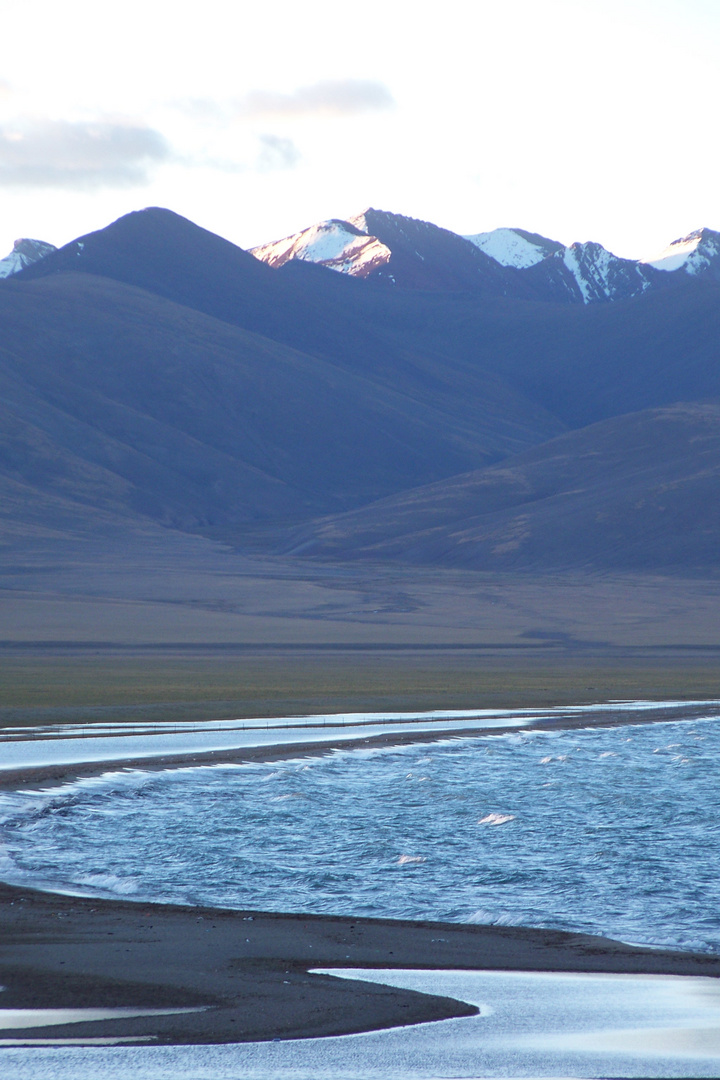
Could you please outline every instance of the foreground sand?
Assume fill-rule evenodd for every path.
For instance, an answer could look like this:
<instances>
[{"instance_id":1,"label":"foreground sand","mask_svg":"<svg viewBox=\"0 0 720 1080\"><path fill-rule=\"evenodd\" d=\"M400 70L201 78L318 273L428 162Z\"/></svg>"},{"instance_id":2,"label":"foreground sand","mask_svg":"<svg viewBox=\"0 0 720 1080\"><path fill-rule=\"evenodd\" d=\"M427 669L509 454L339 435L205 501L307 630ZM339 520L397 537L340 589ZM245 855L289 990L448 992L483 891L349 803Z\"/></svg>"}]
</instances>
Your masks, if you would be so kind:
<instances>
[{"instance_id":1,"label":"foreground sand","mask_svg":"<svg viewBox=\"0 0 720 1080\"><path fill-rule=\"evenodd\" d=\"M448 969L494 969L642 973L720 976L720 957L637 948L602 938L540 929L246 912L67 897L0 884L0 978L3 1008L38 1008L118 1006L208 1006L201 1013L83 1023L82 1037L149 1036L158 1043L213 1043L332 1035L474 1014L475 1008L455 1001L382 986L308 974L308 968L337 966ZM38 1030L44 1038L79 1037L77 1024Z\"/></svg>"}]
</instances>

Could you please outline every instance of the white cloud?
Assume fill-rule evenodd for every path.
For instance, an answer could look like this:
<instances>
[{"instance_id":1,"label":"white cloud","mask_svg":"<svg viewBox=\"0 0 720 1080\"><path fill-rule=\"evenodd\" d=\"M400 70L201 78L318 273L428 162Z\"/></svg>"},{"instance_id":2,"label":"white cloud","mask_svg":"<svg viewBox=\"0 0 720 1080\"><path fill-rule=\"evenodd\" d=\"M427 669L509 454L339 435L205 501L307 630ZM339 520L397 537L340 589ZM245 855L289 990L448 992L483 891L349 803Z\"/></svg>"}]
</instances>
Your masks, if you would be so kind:
<instances>
[{"instance_id":1,"label":"white cloud","mask_svg":"<svg viewBox=\"0 0 720 1080\"><path fill-rule=\"evenodd\" d=\"M174 101L173 107L189 119L200 124L217 123L224 125L239 120L290 119L312 117L340 118L393 109L396 104L387 86L380 81L367 79L328 79L297 88L289 92L255 89L250 90L241 97L220 99L192 98Z\"/></svg>"},{"instance_id":2,"label":"white cloud","mask_svg":"<svg viewBox=\"0 0 720 1080\"><path fill-rule=\"evenodd\" d=\"M172 153L163 135L149 127L108 121L84 122L44 119L28 119L0 125L0 187L66 188L77 189L136 186L148 182L150 166L168 159Z\"/></svg>"},{"instance_id":3,"label":"white cloud","mask_svg":"<svg viewBox=\"0 0 720 1080\"><path fill-rule=\"evenodd\" d=\"M382 82L366 79L330 79L299 87L288 93L264 90L252 90L232 103L232 111L237 118L246 118L322 116L343 117L392 108L395 103L388 87Z\"/></svg>"},{"instance_id":4,"label":"white cloud","mask_svg":"<svg viewBox=\"0 0 720 1080\"><path fill-rule=\"evenodd\" d=\"M293 168L299 161L301 157L299 150L291 139L271 134L264 134L259 137L261 149L257 164L258 168L262 171Z\"/></svg>"}]
</instances>

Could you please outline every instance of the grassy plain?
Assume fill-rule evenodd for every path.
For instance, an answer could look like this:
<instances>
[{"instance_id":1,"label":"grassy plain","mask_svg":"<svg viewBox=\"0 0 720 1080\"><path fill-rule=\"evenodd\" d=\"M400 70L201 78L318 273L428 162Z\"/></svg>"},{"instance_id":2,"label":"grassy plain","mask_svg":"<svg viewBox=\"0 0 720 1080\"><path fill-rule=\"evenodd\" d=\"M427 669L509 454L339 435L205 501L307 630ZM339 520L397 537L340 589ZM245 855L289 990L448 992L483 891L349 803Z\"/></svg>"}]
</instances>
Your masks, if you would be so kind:
<instances>
[{"instance_id":1,"label":"grassy plain","mask_svg":"<svg viewBox=\"0 0 720 1080\"><path fill-rule=\"evenodd\" d=\"M171 720L199 721L235 717L255 717L352 711L391 711L564 705L633 698L654 700L720 698L720 667L715 659L664 656L653 662L644 657L634 663L612 656L581 659L558 654L552 658L530 655L505 657L473 651L420 653L394 650L377 655L366 652L245 653L220 656L30 656L5 654L0 661L2 680L0 721L7 725L102 721Z\"/></svg>"},{"instance_id":2,"label":"grassy plain","mask_svg":"<svg viewBox=\"0 0 720 1080\"><path fill-rule=\"evenodd\" d=\"M651 699L720 697L720 580L620 575L501 575L248 557L198 537L161 543L25 546L4 559L0 580L0 724L14 724L108 720L189 720L342 711L531 706L642 697Z\"/></svg>"}]
</instances>

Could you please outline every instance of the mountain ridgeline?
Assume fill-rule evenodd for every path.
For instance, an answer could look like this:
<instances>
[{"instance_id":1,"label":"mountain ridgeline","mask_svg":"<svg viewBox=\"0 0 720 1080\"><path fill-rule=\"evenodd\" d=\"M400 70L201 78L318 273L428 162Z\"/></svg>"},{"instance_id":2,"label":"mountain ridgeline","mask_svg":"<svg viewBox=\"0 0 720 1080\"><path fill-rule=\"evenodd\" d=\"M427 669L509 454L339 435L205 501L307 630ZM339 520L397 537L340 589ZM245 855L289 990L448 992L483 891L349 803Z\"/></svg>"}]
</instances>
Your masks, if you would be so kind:
<instances>
[{"instance_id":1,"label":"mountain ridgeline","mask_svg":"<svg viewBox=\"0 0 720 1080\"><path fill-rule=\"evenodd\" d=\"M674 242L654 259L640 261L618 258L597 242L563 244L521 229L500 228L490 232L463 237L432 224L372 209L347 221L329 219L282 240L253 248L254 255L276 268L297 260L313 262L346 274L411 289L467 291L479 295L558 302L596 303L633 298L649 290L663 289L680 283L686 276L707 276L720 281L720 234L704 228Z\"/></svg>"},{"instance_id":2,"label":"mountain ridgeline","mask_svg":"<svg viewBox=\"0 0 720 1080\"><path fill-rule=\"evenodd\" d=\"M720 236L706 229L681 239L650 263L619 260L596 244L564 246L530 232L506 229L465 238L424 222L370 209L350 221L330 221L249 253L165 209L134 212L57 250L40 244L0 282L0 491L3 495L0 540L6 547L37 537L116 536L150 529L204 535L244 549L334 560L375 560L487 570L628 569L683 573L715 568L720 557Z\"/></svg>"}]
</instances>

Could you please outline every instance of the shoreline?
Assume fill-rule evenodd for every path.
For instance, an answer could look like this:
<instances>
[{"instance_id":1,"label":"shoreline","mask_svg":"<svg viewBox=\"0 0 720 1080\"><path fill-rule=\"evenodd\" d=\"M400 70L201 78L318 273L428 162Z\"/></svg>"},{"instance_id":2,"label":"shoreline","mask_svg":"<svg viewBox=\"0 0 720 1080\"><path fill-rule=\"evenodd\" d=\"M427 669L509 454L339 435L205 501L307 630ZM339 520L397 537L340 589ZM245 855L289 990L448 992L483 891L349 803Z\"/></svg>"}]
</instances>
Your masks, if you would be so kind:
<instances>
[{"instance_id":1,"label":"shoreline","mask_svg":"<svg viewBox=\"0 0 720 1080\"><path fill-rule=\"evenodd\" d=\"M554 649L542 648L511 652L442 649L394 650L303 649L290 652L277 648L168 652L149 649L98 651L0 650L3 689L0 698L0 722L30 728L38 724L137 720L174 722L366 711L428 711L439 702L451 709L551 707L630 699L698 700L720 697L720 668L717 651L679 649L647 652L628 645L619 650Z\"/></svg>"},{"instance_id":2,"label":"shoreline","mask_svg":"<svg viewBox=\"0 0 720 1080\"><path fill-rule=\"evenodd\" d=\"M587 711L558 711L557 715L531 719L521 725L509 723L505 726L483 726L481 718L476 726L453 731L432 730L430 721L424 731L392 732L346 739L334 738L332 732L322 741L302 741L303 717L298 717L298 741L218 750L201 750L145 756L140 755L91 761L66 762L35 766L0 769L0 792L18 791L38 785L49 788L110 773L129 770L156 771L282 760L346 750L399 747L442 740L501 736L523 732L568 730L601 727L613 727L692 721L720 716L720 700L680 701L670 704L648 702L644 709L623 708L620 702L586 705ZM50 741L44 735L40 741ZM119 735L123 739L133 736ZM287 717L268 718L279 720ZM62 739L66 743L73 739Z\"/></svg>"},{"instance_id":3,"label":"shoreline","mask_svg":"<svg viewBox=\"0 0 720 1080\"><path fill-rule=\"evenodd\" d=\"M124 1044L216 1044L343 1035L473 1015L478 1010L465 1002L369 982L357 982L310 971L332 967L559 972L720 977L720 956L630 944L599 936L551 929L231 909L78 896L0 883L0 1009L99 1008L197 1009L184 1015L139 1016L61 1024L23 1032L2 1031L8 1038L122 1039ZM59 765L0 773L0 790L18 791L42 784L46 789L85 777L137 768L149 771L279 759L373 746L386 748L447 738L448 732L394 733L334 742L288 744L162 757ZM473 729L451 734L460 739L522 732L687 722L720 715L720 702L649 703L641 710L612 705L542 717L521 727Z\"/></svg>"},{"instance_id":4,"label":"shoreline","mask_svg":"<svg viewBox=\"0 0 720 1080\"><path fill-rule=\"evenodd\" d=\"M285 914L75 897L0 884L0 978L3 1008L140 1007L205 1007L192 1014L89 1021L34 1030L44 1038L119 1038L163 1044L227 1043L340 1035L476 1014L476 1007L457 1001L379 985L308 973L311 969L340 967L442 970L496 970L706 976L720 978L720 957L635 946L600 937L547 929L301 914ZM7 1030L4 1036L28 1035Z\"/></svg>"}]
</instances>

